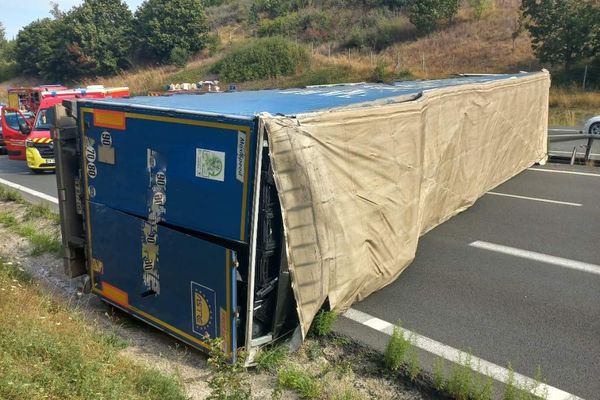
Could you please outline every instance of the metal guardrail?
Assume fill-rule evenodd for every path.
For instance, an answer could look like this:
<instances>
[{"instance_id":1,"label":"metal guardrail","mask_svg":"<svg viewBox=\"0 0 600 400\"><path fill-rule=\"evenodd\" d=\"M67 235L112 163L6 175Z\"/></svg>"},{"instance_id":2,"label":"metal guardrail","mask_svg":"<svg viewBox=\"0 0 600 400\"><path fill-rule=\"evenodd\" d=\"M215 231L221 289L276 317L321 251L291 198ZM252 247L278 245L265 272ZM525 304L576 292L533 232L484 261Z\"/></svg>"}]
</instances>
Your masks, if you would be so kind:
<instances>
[{"instance_id":1,"label":"metal guardrail","mask_svg":"<svg viewBox=\"0 0 600 400\"><path fill-rule=\"evenodd\" d=\"M587 139L587 144L575 146L572 151L570 164L573 166L577 157L577 149L580 148L585 149L584 162L588 162L590 158L592 147L594 140L600 139L600 136L584 133L572 134L548 135L548 141L553 143Z\"/></svg>"}]
</instances>

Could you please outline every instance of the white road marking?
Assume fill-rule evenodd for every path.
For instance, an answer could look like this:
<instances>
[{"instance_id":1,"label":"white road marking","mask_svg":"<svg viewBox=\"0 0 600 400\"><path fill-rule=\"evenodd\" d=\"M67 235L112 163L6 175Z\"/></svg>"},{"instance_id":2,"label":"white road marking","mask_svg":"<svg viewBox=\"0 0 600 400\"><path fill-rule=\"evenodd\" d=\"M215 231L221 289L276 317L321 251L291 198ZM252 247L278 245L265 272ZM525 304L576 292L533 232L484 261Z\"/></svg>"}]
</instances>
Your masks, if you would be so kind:
<instances>
[{"instance_id":1,"label":"white road marking","mask_svg":"<svg viewBox=\"0 0 600 400\"><path fill-rule=\"evenodd\" d=\"M0 178L0 184L6 185L19 191L24 192L39 198L53 203L58 205L58 199L55 197L37 191L15 183L4 179Z\"/></svg>"},{"instance_id":2,"label":"white road marking","mask_svg":"<svg viewBox=\"0 0 600 400\"><path fill-rule=\"evenodd\" d=\"M511 194L495 192L489 191L491 192L487 192L487 194L499 196L511 197L513 198L543 202L571 206L580 207L583 205L579 203L566 202L560 201L541 198L531 197Z\"/></svg>"},{"instance_id":3,"label":"white road marking","mask_svg":"<svg viewBox=\"0 0 600 400\"><path fill-rule=\"evenodd\" d=\"M483 241L476 241L469 244L469 246L522 258L558 266L584 272L600 275L600 266L593 264L578 261L564 258L531 251Z\"/></svg>"},{"instance_id":4,"label":"white road marking","mask_svg":"<svg viewBox=\"0 0 600 400\"><path fill-rule=\"evenodd\" d=\"M403 328L399 328L404 332L404 336L413 340L414 346L450 361L464 364L468 354L457 349ZM514 383L522 387L532 388L531 393L540 396L547 395L546 399L551 400L584 400L579 397L515 372L513 375ZM390 335L393 333L394 325L386 321L380 319L358 310L351 308L343 314L344 317L369 327L385 334ZM508 382L511 372L505 368L493 363L471 355L470 358L470 368L482 374L493 378L504 383Z\"/></svg>"},{"instance_id":5,"label":"white road marking","mask_svg":"<svg viewBox=\"0 0 600 400\"><path fill-rule=\"evenodd\" d=\"M527 169L531 171L547 172L556 173L569 174L587 176L591 176L600 177L600 174L571 171L560 170L546 169L531 167Z\"/></svg>"}]
</instances>

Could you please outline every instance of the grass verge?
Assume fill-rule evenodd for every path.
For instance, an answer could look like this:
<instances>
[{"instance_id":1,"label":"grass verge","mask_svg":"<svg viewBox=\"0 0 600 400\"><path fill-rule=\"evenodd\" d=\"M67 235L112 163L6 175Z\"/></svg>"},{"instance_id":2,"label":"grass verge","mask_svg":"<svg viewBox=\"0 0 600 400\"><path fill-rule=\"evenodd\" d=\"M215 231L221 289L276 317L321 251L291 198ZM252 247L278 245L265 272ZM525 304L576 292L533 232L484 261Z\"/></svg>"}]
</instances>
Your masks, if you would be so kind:
<instances>
[{"instance_id":1,"label":"grass verge","mask_svg":"<svg viewBox=\"0 0 600 400\"><path fill-rule=\"evenodd\" d=\"M32 255L39 255L45 253L59 254L61 247L59 224L59 216L50 209L47 205L39 204L31 204L25 201L16 191L10 190L0 186L0 200L8 204L15 203L22 205L23 212L16 212L16 208L0 211L0 223L13 232L29 241L32 247L31 251Z\"/></svg>"},{"instance_id":2,"label":"grass verge","mask_svg":"<svg viewBox=\"0 0 600 400\"><path fill-rule=\"evenodd\" d=\"M26 399L113 399L117 398L138 399L186 399L182 386L174 377L165 375L156 370L143 367L120 355L119 352L126 344L114 335L101 332L92 324L62 304L43 294L26 273L17 266L0 260L0 398L9 400Z\"/></svg>"}]
</instances>

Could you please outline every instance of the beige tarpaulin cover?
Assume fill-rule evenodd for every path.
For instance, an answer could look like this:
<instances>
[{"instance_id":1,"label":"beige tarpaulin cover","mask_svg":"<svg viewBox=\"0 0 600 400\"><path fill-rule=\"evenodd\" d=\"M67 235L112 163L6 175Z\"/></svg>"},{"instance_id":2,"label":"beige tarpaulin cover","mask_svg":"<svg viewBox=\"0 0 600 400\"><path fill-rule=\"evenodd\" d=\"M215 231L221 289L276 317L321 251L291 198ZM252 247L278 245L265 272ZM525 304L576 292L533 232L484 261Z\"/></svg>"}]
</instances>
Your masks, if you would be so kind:
<instances>
[{"instance_id":1,"label":"beige tarpaulin cover","mask_svg":"<svg viewBox=\"0 0 600 400\"><path fill-rule=\"evenodd\" d=\"M544 72L478 84L468 84L426 91L416 100L386 104L363 105L289 117L260 116L267 130L275 179L282 207L289 265L303 334L307 331L316 313L328 297L332 308L342 310L395 280L414 258L420 236L470 206L487 191L512 177L538 161L545 160L547 151L547 123L550 76Z\"/></svg>"}]
</instances>

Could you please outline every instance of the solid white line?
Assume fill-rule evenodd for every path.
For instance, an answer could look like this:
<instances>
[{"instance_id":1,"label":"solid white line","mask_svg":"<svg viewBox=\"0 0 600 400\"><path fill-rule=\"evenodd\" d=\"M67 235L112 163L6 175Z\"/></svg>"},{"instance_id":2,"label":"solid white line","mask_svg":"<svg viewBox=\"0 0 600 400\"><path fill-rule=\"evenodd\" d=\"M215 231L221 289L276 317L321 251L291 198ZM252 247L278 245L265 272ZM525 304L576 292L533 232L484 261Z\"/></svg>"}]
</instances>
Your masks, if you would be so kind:
<instances>
[{"instance_id":1,"label":"solid white line","mask_svg":"<svg viewBox=\"0 0 600 400\"><path fill-rule=\"evenodd\" d=\"M598 265L582 262L564 258L526 250L511 247L483 241L476 241L469 244L470 246L478 248L523 258L558 266L584 272L600 275L600 266Z\"/></svg>"},{"instance_id":2,"label":"solid white line","mask_svg":"<svg viewBox=\"0 0 600 400\"><path fill-rule=\"evenodd\" d=\"M531 171L548 172L554 173L571 174L576 175L591 176L600 177L600 174L590 173L571 171L559 170L547 169L535 168L532 167L527 169Z\"/></svg>"},{"instance_id":3,"label":"solid white line","mask_svg":"<svg viewBox=\"0 0 600 400\"><path fill-rule=\"evenodd\" d=\"M58 205L58 199L54 197L37 191L15 183L4 179L0 178L0 184L6 185L19 191L27 193L34 196L53 203Z\"/></svg>"},{"instance_id":4,"label":"solid white line","mask_svg":"<svg viewBox=\"0 0 600 400\"><path fill-rule=\"evenodd\" d=\"M508 383L511 373L509 370L496 364L471 355L469 356L465 353L457 349L403 328L398 328L404 332L404 338L410 338L414 346L450 361L465 365L468 356L470 358L470 362L468 366L472 369L482 374L493 378L504 383ZM515 372L512 374L515 385L527 388L532 388L531 392L535 395L542 396L546 395L546 400L584 400L579 397ZM380 319L358 310L351 308L343 314L343 316L354 321L370 327L387 335L391 335L393 331L394 325L386 321Z\"/></svg>"},{"instance_id":5,"label":"solid white line","mask_svg":"<svg viewBox=\"0 0 600 400\"><path fill-rule=\"evenodd\" d=\"M495 192L490 192L492 191L488 192L487 193L487 194L500 196L510 197L520 199L549 203L579 207L583 206L581 205L583 204L577 203L566 202L560 201L541 198L531 197L518 195Z\"/></svg>"}]
</instances>

